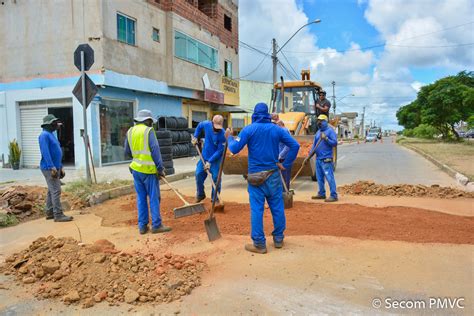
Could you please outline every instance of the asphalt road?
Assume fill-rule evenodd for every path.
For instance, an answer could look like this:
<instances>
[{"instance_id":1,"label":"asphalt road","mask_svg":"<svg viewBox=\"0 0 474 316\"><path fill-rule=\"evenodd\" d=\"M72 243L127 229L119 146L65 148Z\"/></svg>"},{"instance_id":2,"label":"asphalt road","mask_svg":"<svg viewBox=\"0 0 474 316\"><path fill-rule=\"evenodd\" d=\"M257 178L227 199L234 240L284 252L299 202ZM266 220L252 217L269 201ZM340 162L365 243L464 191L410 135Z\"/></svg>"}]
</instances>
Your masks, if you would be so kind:
<instances>
[{"instance_id":1,"label":"asphalt road","mask_svg":"<svg viewBox=\"0 0 474 316\"><path fill-rule=\"evenodd\" d=\"M361 180L369 180L381 184L422 184L427 185L438 184L442 186L456 186L456 181L429 161L416 153L395 143L389 138L385 138L383 143L379 142L373 143L356 143L340 145L338 149L338 161L336 173L336 185L350 184ZM223 175L223 198L229 198L234 201L237 195L241 198L246 198L247 192L247 183L241 176L233 175ZM292 187L298 192L316 192L316 184L308 177L301 177L296 180ZM195 196L195 178L175 182L182 192L191 196ZM206 184L207 195L210 196L210 183L207 179Z\"/></svg>"}]
</instances>

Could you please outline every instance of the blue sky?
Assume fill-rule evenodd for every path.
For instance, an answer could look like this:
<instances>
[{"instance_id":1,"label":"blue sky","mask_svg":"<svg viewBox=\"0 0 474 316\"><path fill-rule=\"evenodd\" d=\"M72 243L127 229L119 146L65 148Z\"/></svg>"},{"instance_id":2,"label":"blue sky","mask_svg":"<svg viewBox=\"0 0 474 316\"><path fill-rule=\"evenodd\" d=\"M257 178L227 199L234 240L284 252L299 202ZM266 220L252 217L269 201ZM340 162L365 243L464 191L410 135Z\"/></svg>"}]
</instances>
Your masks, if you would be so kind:
<instances>
[{"instance_id":1,"label":"blue sky","mask_svg":"<svg viewBox=\"0 0 474 316\"><path fill-rule=\"evenodd\" d=\"M311 25L301 30L282 51L285 56L278 56L286 69L279 69L279 73L291 78L291 72L298 73L302 69L311 69L312 79L321 82L328 91L332 80L336 81L336 98L354 93L355 97L347 97L337 106L340 111L361 111L364 105L372 118L388 129L400 129L394 116L399 107L415 99L419 88L447 75L452 75L464 70L474 70L474 1L469 0L263 0L239 0L239 39L265 53L271 48L271 40L274 36L281 46L299 27L315 19L322 19L321 23ZM249 74L244 79L271 81L271 59L260 52L240 45L240 77ZM384 43L390 45L366 49L364 48Z\"/></svg>"}]
</instances>

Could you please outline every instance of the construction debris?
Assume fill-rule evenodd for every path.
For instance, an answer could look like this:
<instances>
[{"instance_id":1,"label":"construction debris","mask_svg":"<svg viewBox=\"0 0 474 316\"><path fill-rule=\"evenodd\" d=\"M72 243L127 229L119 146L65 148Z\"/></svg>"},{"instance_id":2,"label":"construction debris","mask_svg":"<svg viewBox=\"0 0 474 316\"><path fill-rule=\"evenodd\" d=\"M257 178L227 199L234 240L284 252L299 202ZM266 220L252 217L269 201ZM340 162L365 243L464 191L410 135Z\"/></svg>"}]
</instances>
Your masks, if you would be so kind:
<instances>
[{"instance_id":1,"label":"construction debris","mask_svg":"<svg viewBox=\"0 0 474 316\"><path fill-rule=\"evenodd\" d=\"M436 184L431 186L402 184L386 185L377 184L372 181L358 181L358 182L338 187L338 192L343 194L358 195L394 196L417 197L427 197L448 199L459 198L474 198L474 193L464 191L449 187L442 187Z\"/></svg>"},{"instance_id":2,"label":"construction debris","mask_svg":"<svg viewBox=\"0 0 474 316\"><path fill-rule=\"evenodd\" d=\"M160 303L173 301L191 293L192 289L201 284L200 273L206 265L200 260L169 253L159 256L155 253L142 254L137 252L129 253L118 251L113 244L106 240L100 240L88 245L81 244L72 238L57 238L50 236L40 238L35 241L26 249L7 258L0 271L7 275L13 275L24 284L31 286L37 285L34 295L39 299L60 299L67 305L73 304L88 308L99 302L105 301L112 305L117 305L123 302L130 304L140 304L148 302Z\"/></svg>"}]
</instances>

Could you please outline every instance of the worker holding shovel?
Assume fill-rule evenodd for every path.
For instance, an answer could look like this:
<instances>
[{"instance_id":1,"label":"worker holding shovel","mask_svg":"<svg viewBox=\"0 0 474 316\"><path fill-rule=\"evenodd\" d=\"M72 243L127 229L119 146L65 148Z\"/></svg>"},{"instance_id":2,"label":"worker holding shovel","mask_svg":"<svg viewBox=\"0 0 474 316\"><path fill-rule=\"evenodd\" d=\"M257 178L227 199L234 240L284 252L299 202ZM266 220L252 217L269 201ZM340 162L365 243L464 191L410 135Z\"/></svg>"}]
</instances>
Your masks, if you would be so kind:
<instances>
[{"instance_id":1,"label":"worker holding shovel","mask_svg":"<svg viewBox=\"0 0 474 316\"><path fill-rule=\"evenodd\" d=\"M156 121L149 110L141 110L134 119L135 125L128 130L124 146L126 156L132 156L133 159L130 165L130 170L133 176L135 189L137 194L138 224L140 234L144 234L148 232L149 212L150 207L152 222L151 233L161 233L171 231L171 228L163 225L160 213L160 196L159 177L165 177L164 169L163 165L158 141L155 134L152 126ZM149 208L148 203L147 198L149 198Z\"/></svg>"},{"instance_id":2,"label":"worker holding shovel","mask_svg":"<svg viewBox=\"0 0 474 316\"><path fill-rule=\"evenodd\" d=\"M221 159L224 151L225 135L223 128L224 118L220 115L215 115L211 121L204 121L199 123L196 129L191 141L194 146L198 145L199 138L204 134L204 146L202 152L204 163L200 160L198 161L195 174L197 191L196 196L196 204L206 198L204 187L204 183L207 177L207 170L212 174L213 182L216 184ZM212 190L212 199L214 199L214 187ZM219 184L216 191L220 192L220 186Z\"/></svg>"},{"instance_id":3,"label":"worker holding shovel","mask_svg":"<svg viewBox=\"0 0 474 316\"><path fill-rule=\"evenodd\" d=\"M319 190L317 195L312 197L312 199L323 199L327 202L334 202L338 200L334 175L333 154L333 147L337 146L337 136L334 130L328 125L328 117L322 114L317 117L318 131L315 135L313 146L309 152L310 154L314 150L316 154L316 173ZM330 189L330 197L326 198L325 182L324 179L327 181Z\"/></svg>"},{"instance_id":4,"label":"worker holding shovel","mask_svg":"<svg viewBox=\"0 0 474 316\"><path fill-rule=\"evenodd\" d=\"M262 254L267 252L265 233L263 229L263 220L264 204L266 199L272 213L274 228L272 233L275 248L283 247L284 231L286 227L286 222L284 210L284 202L282 196L282 183L280 174L278 169L283 170L290 167L296 158L299 149L299 145L288 132L276 125L271 123L271 116L268 112L268 106L264 103L259 103L255 106L251 124L242 129L238 137L233 138L231 129L227 129L226 134L229 150L235 155L247 145L248 149L248 188L251 213L251 236L253 243L245 246L246 251ZM280 142L289 147L289 151L282 165L278 160Z\"/></svg>"}]
</instances>

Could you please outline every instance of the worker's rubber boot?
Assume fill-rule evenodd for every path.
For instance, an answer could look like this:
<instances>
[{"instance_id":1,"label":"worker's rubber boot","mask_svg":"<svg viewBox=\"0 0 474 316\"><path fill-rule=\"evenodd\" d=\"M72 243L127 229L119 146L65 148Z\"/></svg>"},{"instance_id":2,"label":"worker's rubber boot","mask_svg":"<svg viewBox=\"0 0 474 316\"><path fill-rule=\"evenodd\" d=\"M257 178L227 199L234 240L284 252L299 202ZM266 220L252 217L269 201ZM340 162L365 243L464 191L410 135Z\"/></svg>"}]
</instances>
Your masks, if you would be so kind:
<instances>
[{"instance_id":1,"label":"worker's rubber boot","mask_svg":"<svg viewBox=\"0 0 474 316\"><path fill-rule=\"evenodd\" d=\"M328 197L330 198L325 199L325 202L334 202L338 201L338 199L333 197Z\"/></svg>"},{"instance_id":2,"label":"worker's rubber boot","mask_svg":"<svg viewBox=\"0 0 474 316\"><path fill-rule=\"evenodd\" d=\"M195 203L199 203L200 202L206 198L206 195L202 195L204 196L197 196L195 200Z\"/></svg>"},{"instance_id":3,"label":"worker's rubber boot","mask_svg":"<svg viewBox=\"0 0 474 316\"><path fill-rule=\"evenodd\" d=\"M314 200L321 199L326 199L326 197L325 196L315 195L317 196L313 196L310 198Z\"/></svg>"},{"instance_id":4,"label":"worker's rubber boot","mask_svg":"<svg viewBox=\"0 0 474 316\"><path fill-rule=\"evenodd\" d=\"M68 222L73 220L73 217L71 216L67 216L63 214L61 214L57 216L54 216L54 222Z\"/></svg>"},{"instance_id":5,"label":"worker's rubber boot","mask_svg":"<svg viewBox=\"0 0 474 316\"><path fill-rule=\"evenodd\" d=\"M159 227L153 228L151 229L151 233L154 234L159 233L163 233L168 232L172 230L172 228L167 226L161 225Z\"/></svg>"},{"instance_id":6,"label":"worker's rubber boot","mask_svg":"<svg viewBox=\"0 0 474 316\"><path fill-rule=\"evenodd\" d=\"M267 248L265 247L257 247L253 244L246 244L244 249L250 252L261 254L266 254L267 252Z\"/></svg>"},{"instance_id":7,"label":"worker's rubber boot","mask_svg":"<svg viewBox=\"0 0 474 316\"><path fill-rule=\"evenodd\" d=\"M282 248L283 246L283 240L279 242L277 242L274 238L273 240L275 249L276 248Z\"/></svg>"},{"instance_id":8,"label":"worker's rubber boot","mask_svg":"<svg viewBox=\"0 0 474 316\"><path fill-rule=\"evenodd\" d=\"M148 231L148 226L144 226L144 227L139 228L139 233L142 234L142 235L147 233Z\"/></svg>"}]
</instances>

